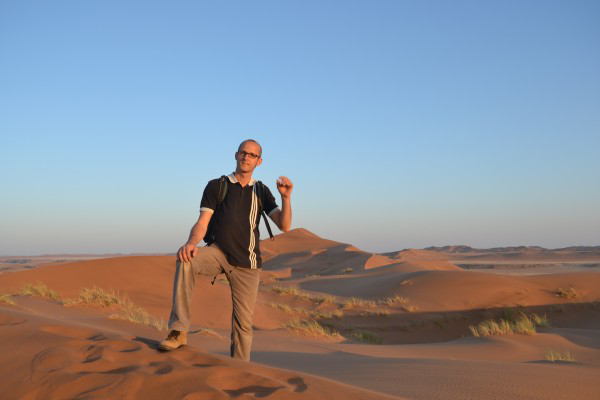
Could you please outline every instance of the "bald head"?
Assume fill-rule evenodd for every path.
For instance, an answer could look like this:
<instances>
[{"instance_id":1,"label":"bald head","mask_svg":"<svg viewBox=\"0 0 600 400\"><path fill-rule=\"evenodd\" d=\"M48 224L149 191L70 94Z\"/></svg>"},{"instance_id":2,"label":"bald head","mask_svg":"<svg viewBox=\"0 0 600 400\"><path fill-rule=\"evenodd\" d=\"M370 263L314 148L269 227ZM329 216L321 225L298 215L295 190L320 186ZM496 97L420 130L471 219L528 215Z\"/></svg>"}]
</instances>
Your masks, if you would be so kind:
<instances>
[{"instance_id":1,"label":"bald head","mask_svg":"<svg viewBox=\"0 0 600 400\"><path fill-rule=\"evenodd\" d=\"M238 150L239 151L241 150L243 146L247 143L252 143L256 144L259 148L260 149L260 153L259 156L262 156L262 147L256 140L252 139L246 139L239 145Z\"/></svg>"}]
</instances>

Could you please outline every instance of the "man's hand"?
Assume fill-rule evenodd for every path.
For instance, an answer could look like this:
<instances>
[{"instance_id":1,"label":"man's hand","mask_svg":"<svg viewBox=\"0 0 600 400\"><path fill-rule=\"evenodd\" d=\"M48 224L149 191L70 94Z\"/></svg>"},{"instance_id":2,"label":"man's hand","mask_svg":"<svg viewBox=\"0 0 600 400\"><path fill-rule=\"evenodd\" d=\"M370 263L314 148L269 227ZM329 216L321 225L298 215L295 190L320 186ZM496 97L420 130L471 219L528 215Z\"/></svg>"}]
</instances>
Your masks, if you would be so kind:
<instances>
[{"instance_id":1,"label":"man's hand","mask_svg":"<svg viewBox=\"0 0 600 400\"><path fill-rule=\"evenodd\" d=\"M283 199L284 198L290 198L293 187L293 184L288 178L284 176L280 176L276 183L277 184L277 188Z\"/></svg>"},{"instance_id":2,"label":"man's hand","mask_svg":"<svg viewBox=\"0 0 600 400\"><path fill-rule=\"evenodd\" d=\"M195 245L189 243L185 243L179 250L177 254L179 260L183 262L190 262L191 258L193 258L197 252L199 248Z\"/></svg>"}]
</instances>

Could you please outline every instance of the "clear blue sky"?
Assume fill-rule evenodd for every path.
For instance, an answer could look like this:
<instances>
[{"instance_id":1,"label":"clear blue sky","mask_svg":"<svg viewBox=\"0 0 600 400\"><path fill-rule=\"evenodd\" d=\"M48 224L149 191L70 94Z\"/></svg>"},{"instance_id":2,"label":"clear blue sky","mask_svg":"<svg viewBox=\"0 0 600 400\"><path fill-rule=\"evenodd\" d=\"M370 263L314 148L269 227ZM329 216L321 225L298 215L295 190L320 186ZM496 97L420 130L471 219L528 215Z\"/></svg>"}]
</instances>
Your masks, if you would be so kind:
<instances>
[{"instance_id":1,"label":"clear blue sky","mask_svg":"<svg viewBox=\"0 0 600 400\"><path fill-rule=\"evenodd\" d=\"M293 227L304 227L323 237L353 244L368 251L389 251L434 245L465 244L473 246L540 245L546 247L600 244L600 2L579 0L549 1L173 1L30 1L0 2L0 255L74 252L174 252L185 240L197 217L200 198L206 181L234 170L234 152L242 139L253 137L263 144L265 160L254 176L272 186L278 175L288 175L295 184L293 196Z\"/></svg>"}]
</instances>

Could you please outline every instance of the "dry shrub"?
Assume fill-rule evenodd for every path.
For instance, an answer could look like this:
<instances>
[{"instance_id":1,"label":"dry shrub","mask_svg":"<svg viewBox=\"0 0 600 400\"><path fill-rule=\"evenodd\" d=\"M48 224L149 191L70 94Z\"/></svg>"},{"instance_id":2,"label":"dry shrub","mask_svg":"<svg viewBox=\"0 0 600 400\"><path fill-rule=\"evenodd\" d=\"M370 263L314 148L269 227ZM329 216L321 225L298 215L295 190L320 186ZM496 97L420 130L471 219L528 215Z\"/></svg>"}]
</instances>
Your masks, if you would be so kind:
<instances>
[{"instance_id":1,"label":"dry shrub","mask_svg":"<svg viewBox=\"0 0 600 400\"><path fill-rule=\"evenodd\" d=\"M45 284L41 282L37 282L36 284L26 283L20 290L17 294L28 296L36 296L46 298L57 301L62 303L61 299L57 292L53 290L48 288Z\"/></svg>"},{"instance_id":2,"label":"dry shrub","mask_svg":"<svg viewBox=\"0 0 600 400\"><path fill-rule=\"evenodd\" d=\"M9 294L0 294L0 303L3 303L11 305L16 305L16 304L12 298L13 297Z\"/></svg>"},{"instance_id":3,"label":"dry shrub","mask_svg":"<svg viewBox=\"0 0 600 400\"><path fill-rule=\"evenodd\" d=\"M550 325L545 315L541 316L536 314L528 315L524 313L520 313L514 320L500 319L499 321L491 320L486 320L475 326L471 325L469 328L474 337L497 335L506 335L516 333L530 335L536 334L536 327L545 327Z\"/></svg>"},{"instance_id":4,"label":"dry shrub","mask_svg":"<svg viewBox=\"0 0 600 400\"><path fill-rule=\"evenodd\" d=\"M574 362L576 361L574 357L571 355L569 351L565 351L565 353L561 353L555 350L551 349L547 349L544 353L544 357L547 361L556 362L554 361Z\"/></svg>"},{"instance_id":5,"label":"dry shrub","mask_svg":"<svg viewBox=\"0 0 600 400\"><path fill-rule=\"evenodd\" d=\"M555 295L558 297L569 299L576 299L580 297L581 297L581 293L576 289L572 287L567 287L569 288L559 288L555 291Z\"/></svg>"},{"instance_id":6,"label":"dry shrub","mask_svg":"<svg viewBox=\"0 0 600 400\"><path fill-rule=\"evenodd\" d=\"M371 308L376 307L376 303L374 301L352 297L345 302L343 306L346 309L352 309L356 308L365 307Z\"/></svg>"},{"instance_id":7,"label":"dry shrub","mask_svg":"<svg viewBox=\"0 0 600 400\"><path fill-rule=\"evenodd\" d=\"M351 337L359 341L364 343L377 344L381 344L382 341L380 336L377 335L369 331L363 331L359 332L355 332L351 334Z\"/></svg>"},{"instance_id":8,"label":"dry shrub","mask_svg":"<svg viewBox=\"0 0 600 400\"><path fill-rule=\"evenodd\" d=\"M327 327L322 325L316 321L310 319L306 320L294 319L285 323L281 326L304 336L310 336L317 337L321 336L336 340L340 340L344 338L336 331Z\"/></svg>"}]
</instances>

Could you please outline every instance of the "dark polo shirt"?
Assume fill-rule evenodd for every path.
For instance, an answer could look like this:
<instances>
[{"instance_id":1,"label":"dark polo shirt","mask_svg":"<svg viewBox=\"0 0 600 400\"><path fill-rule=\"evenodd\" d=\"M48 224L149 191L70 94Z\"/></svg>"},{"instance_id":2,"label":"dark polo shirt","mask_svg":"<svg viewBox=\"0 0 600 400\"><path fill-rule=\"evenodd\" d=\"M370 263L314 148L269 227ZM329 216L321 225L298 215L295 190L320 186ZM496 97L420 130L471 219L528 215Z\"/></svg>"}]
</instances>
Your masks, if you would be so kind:
<instances>
[{"instance_id":1,"label":"dark polo shirt","mask_svg":"<svg viewBox=\"0 0 600 400\"><path fill-rule=\"evenodd\" d=\"M225 254L229 263L236 266L251 268L261 268L262 264L259 246L260 236L258 226L260 216L258 206L255 182L254 178L243 188L233 174L228 175L229 180L227 194L216 215L211 216L216 219L215 232L215 243ZM213 213L217 205L220 179L213 179L207 185L202 196L200 211L207 211ZM279 209L270 190L264 185L262 203L265 213L269 216Z\"/></svg>"}]
</instances>

